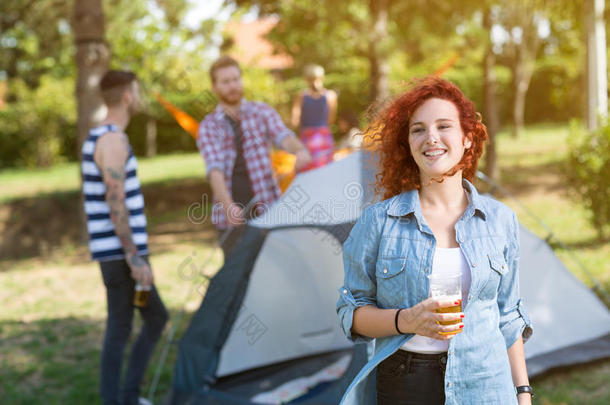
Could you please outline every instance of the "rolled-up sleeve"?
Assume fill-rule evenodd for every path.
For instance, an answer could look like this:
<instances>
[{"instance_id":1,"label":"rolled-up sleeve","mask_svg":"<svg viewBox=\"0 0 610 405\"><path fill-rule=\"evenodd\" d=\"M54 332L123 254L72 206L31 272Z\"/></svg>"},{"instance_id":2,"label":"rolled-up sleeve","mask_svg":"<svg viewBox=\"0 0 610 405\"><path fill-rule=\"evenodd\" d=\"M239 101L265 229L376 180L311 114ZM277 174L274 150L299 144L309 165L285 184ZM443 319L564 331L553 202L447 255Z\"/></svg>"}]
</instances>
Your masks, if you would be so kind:
<instances>
[{"instance_id":1,"label":"rolled-up sleeve","mask_svg":"<svg viewBox=\"0 0 610 405\"><path fill-rule=\"evenodd\" d=\"M283 140L289 136L295 136L291 130L287 128L280 116L274 109L267 105L263 103L262 115L263 115L267 130L267 134L268 136L276 147L281 148Z\"/></svg>"},{"instance_id":2,"label":"rolled-up sleeve","mask_svg":"<svg viewBox=\"0 0 610 405\"><path fill-rule=\"evenodd\" d=\"M519 227L516 215L512 212L511 228L506 256L508 267L507 273L503 275L500 284L498 295L498 304L500 316L500 330L504 338L507 349L511 347L521 335L523 338L523 342L527 341L533 332L532 325L519 291L519 261L520 257L519 238Z\"/></svg>"},{"instance_id":3,"label":"rolled-up sleeve","mask_svg":"<svg viewBox=\"0 0 610 405\"><path fill-rule=\"evenodd\" d=\"M381 221L376 214L375 206L366 209L352 229L349 236L343 245L344 284L339 290L339 297L336 308L341 327L349 340L356 342L367 342L372 340L371 338L351 333L354 311L359 307L367 305L376 305L376 286L375 269L381 233Z\"/></svg>"},{"instance_id":4,"label":"rolled-up sleeve","mask_svg":"<svg viewBox=\"0 0 610 405\"><path fill-rule=\"evenodd\" d=\"M224 173L224 155L219 137L219 130L216 124L210 120L206 119L200 123L197 140L197 146L205 162L207 175L209 175L212 169L217 169Z\"/></svg>"}]
</instances>

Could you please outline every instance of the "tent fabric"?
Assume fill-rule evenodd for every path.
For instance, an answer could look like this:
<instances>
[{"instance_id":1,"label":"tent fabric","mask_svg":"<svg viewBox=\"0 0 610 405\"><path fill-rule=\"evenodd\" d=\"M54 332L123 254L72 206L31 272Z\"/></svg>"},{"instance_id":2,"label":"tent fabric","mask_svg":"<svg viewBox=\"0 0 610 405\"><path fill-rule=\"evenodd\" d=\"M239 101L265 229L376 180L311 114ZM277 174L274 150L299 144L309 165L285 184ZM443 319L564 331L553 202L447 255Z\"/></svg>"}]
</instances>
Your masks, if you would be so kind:
<instances>
[{"instance_id":1,"label":"tent fabric","mask_svg":"<svg viewBox=\"0 0 610 405\"><path fill-rule=\"evenodd\" d=\"M255 394L266 390L268 386L278 386L283 383L318 370L347 353L351 353L352 357L349 367L340 379L331 383L323 384L312 390L305 395L288 403L303 405L336 405L351 382L355 377L367 360L367 348L365 344L357 344L347 351L346 350L293 360L279 365L270 366L250 372L239 374L235 376L220 378L214 386L207 386L196 393L191 399L189 403L193 405L255 405L250 400Z\"/></svg>"},{"instance_id":2,"label":"tent fabric","mask_svg":"<svg viewBox=\"0 0 610 405\"><path fill-rule=\"evenodd\" d=\"M252 398L252 402L266 404L281 403L285 403L302 397L316 387L322 386L328 382L334 381L342 377L350 364L351 354L345 354L336 361L327 366L315 371L311 374L293 379L269 391L258 393Z\"/></svg>"},{"instance_id":3,"label":"tent fabric","mask_svg":"<svg viewBox=\"0 0 610 405\"><path fill-rule=\"evenodd\" d=\"M557 368L578 364L586 363L610 357L610 333L598 338L581 342L577 345L569 346L532 357L527 357L527 368L529 376L537 376L542 374L547 371Z\"/></svg>"},{"instance_id":4,"label":"tent fabric","mask_svg":"<svg viewBox=\"0 0 610 405\"><path fill-rule=\"evenodd\" d=\"M207 384L213 383L216 379L216 369L218 362L219 352L239 311L248 283L255 259L265 238L265 232L256 228L248 228L245 233L240 243L240 254L230 256L223 266L210 282L205 296L199 309L194 315L188 328L180 342L178 350L178 357L174 372L173 389L178 392L193 392Z\"/></svg>"},{"instance_id":5,"label":"tent fabric","mask_svg":"<svg viewBox=\"0 0 610 405\"><path fill-rule=\"evenodd\" d=\"M304 404L337 404L351 380L366 362L365 346L352 344L341 334L335 311L337 292L342 283L343 273L341 245L361 212L372 200L372 184L375 171L374 162L362 153L358 152L330 165L298 175L286 192L264 215L250 222L245 237L236 247L238 252L228 260L211 282L205 297L180 343L174 378L175 398L183 398L182 394L195 394L195 404L248 404L255 393L266 392L290 380L308 375L326 366L341 353L352 351L351 365L342 378L303 397ZM532 319L534 334L524 346L529 375L534 376L552 368L610 356L610 312L593 293L568 271L545 241L521 227L520 287L522 296Z\"/></svg>"},{"instance_id":6,"label":"tent fabric","mask_svg":"<svg viewBox=\"0 0 610 405\"><path fill-rule=\"evenodd\" d=\"M522 226L520 226L521 258L520 269L520 290L533 323L534 333L524 347L530 376L534 376L554 367L565 365L567 358L574 359L573 363L596 359L610 356L610 344L602 338L610 333L610 312L592 291L578 280L572 274L555 255L549 245Z\"/></svg>"},{"instance_id":7,"label":"tent fabric","mask_svg":"<svg viewBox=\"0 0 610 405\"><path fill-rule=\"evenodd\" d=\"M343 282L341 249L342 240L338 240L324 228L308 227L297 227L270 231L258 256L251 275L247 293L241 305L240 314L224 344L216 373L219 377L262 366L326 351L333 351L351 347L338 325L334 309L337 287ZM345 237L351 228L351 224L345 227Z\"/></svg>"},{"instance_id":8,"label":"tent fabric","mask_svg":"<svg viewBox=\"0 0 610 405\"><path fill-rule=\"evenodd\" d=\"M355 152L343 159L323 167L300 174L293 181L289 188L274 205L262 215L251 222L251 226L268 229L276 229L280 227L311 225L325 226L349 223L355 223L361 213L365 203L372 200L371 184L374 178L372 166L373 162L368 156L359 152Z\"/></svg>"},{"instance_id":9,"label":"tent fabric","mask_svg":"<svg viewBox=\"0 0 610 405\"><path fill-rule=\"evenodd\" d=\"M172 404L184 404L196 392L199 403L250 404L239 392L244 389L244 384L228 384L222 377L288 360L296 362L297 378L308 369L298 362L305 356L322 353L328 357L344 349L359 350L346 340L337 323L334 308L336 297L336 287L342 280L341 245L353 224L346 224L342 226L282 228L271 231L248 226L244 237L235 248L237 253L232 255L211 281L203 301L179 344L178 357L174 373ZM348 369L343 378L334 383L311 403L335 403L366 361L366 355L354 355ZM286 382L277 377L271 377L274 386ZM330 309L322 312L309 309L314 305ZM295 257L301 257L300 265L291 264ZM270 337L258 336L268 328ZM286 378L289 374L283 369L279 375ZM327 402L320 402L325 395L331 395ZM269 291L275 291L274 299L269 299ZM328 268L337 270L328 275ZM312 272L311 268L318 268L319 272ZM286 290L288 295L282 295L281 290ZM309 300L310 305L301 305Z\"/></svg>"}]
</instances>

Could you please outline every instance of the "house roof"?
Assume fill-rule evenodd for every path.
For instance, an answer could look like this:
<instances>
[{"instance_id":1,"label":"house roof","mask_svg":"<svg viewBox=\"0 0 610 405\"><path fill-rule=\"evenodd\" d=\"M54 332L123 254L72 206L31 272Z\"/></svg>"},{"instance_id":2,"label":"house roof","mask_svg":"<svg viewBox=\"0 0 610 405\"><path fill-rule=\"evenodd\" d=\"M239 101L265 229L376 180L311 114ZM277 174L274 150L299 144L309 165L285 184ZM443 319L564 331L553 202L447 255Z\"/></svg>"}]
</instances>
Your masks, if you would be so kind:
<instances>
[{"instance_id":1,"label":"house roof","mask_svg":"<svg viewBox=\"0 0 610 405\"><path fill-rule=\"evenodd\" d=\"M266 39L266 35L273 29L278 22L278 18L274 17L266 17L250 22L229 22L225 28L226 33L233 39L234 47L233 55L241 64L268 69L284 69L293 66L293 60L291 56L286 54L276 54L270 41Z\"/></svg>"}]
</instances>

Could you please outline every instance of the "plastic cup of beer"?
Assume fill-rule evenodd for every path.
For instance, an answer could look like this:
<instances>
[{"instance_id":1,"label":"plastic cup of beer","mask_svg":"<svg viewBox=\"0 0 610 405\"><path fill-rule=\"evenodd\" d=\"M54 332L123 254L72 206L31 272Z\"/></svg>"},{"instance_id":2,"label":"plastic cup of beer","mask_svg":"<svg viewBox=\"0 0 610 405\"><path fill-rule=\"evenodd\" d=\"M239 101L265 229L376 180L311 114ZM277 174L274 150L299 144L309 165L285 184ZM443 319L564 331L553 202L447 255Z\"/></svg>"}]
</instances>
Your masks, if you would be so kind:
<instances>
[{"instance_id":1,"label":"plastic cup of beer","mask_svg":"<svg viewBox=\"0 0 610 405\"><path fill-rule=\"evenodd\" d=\"M143 308L147 306L152 286L150 285L145 286L137 283L134 289L134 297L133 306Z\"/></svg>"},{"instance_id":2,"label":"plastic cup of beer","mask_svg":"<svg viewBox=\"0 0 610 405\"><path fill-rule=\"evenodd\" d=\"M441 313L456 313L462 311L461 302L462 298L461 287L461 273L454 273L450 274L432 274L428 276L430 287L430 297L445 300L449 300L460 303L457 305L437 309L436 312ZM440 321L440 325L449 325L461 323L461 320L456 320L454 321ZM453 332L439 332L439 334L447 335L457 333L458 331Z\"/></svg>"}]
</instances>

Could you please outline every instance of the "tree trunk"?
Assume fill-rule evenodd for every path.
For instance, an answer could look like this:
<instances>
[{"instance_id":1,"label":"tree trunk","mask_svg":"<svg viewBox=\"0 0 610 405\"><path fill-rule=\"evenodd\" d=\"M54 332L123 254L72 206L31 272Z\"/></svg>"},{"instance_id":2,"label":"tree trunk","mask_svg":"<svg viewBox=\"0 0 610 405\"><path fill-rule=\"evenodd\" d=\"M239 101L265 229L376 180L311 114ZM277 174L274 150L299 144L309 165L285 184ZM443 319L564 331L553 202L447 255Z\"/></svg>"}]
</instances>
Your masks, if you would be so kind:
<instances>
[{"instance_id":1,"label":"tree trunk","mask_svg":"<svg viewBox=\"0 0 610 405\"><path fill-rule=\"evenodd\" d=\"M605 119L608 114L608 98L606 46L606 37L604 21L604 0L587 0L585 6L585 23L587 51L587 125L590 130L596 129L599 124L598 119L598 115Z\"/></svg>"},{"instance_id":2,"label":"tree trunk","mask_svg":"<svg viewBox=\"0 0 610 405\"><path fill-rule=\"evenodd\" d=\"M518 137L523 128L525 104L525 100L528 85L523 78L523 74L519 65L517 65L513 72L513 84L514 96L512 112L513 123L512 134L514 138Z\"/></svg>"},{"instance_id":3,"label":"tree trunk","mask_svg":"<svg viewBox=\"0 0 610 405\"><path fill-rule=\"evenodd\" d=\"M512 73L512 80L514 97L512 109L513 117L513 129L512 136L517 138L523 127L526 96L534 70L538 51L541 45L541 39L538 33L538 27L536 17L536 5L532 2L525 2L522 7L518 7L517 3L511 4L509 31L519 27L521 33L520 37L513 37L511 49L512 57L511 69Z\"/></svg>"},{"instance_id":4,"label":"tree trunk","mask_svg":"<svg viewBox=\"0 0 610 405\"><path fill-rule=\"evenodd\" d=\"M495 55L493 51L493 44L491 40L491 29L492 25L491 12L487 8L484 15L483 25L484 29L487 34L487 40L486 49L483 62L484 80L484 121L486 125L489 138L485 158L485 171L488 177L495 182L499 182L499 168L497 164L496 143L496 137L499 127L499 121L495 94L496 84L496 77L493 69L495 65Z\"/></svg>"},{"instance_id":5,"label":"tree trunk","mask_svg":"<svg viewBox=\"0 0 610 405\"><path fill-rule=\"evenodd\" d=\"M370 33L368 42L371 86L370 91L370 102L377 104L382 103L389 98L390 94L389 89L389 69L387 45L388 37L388 12L389 4L388 0L370 0L369 7L373 22L373 28Z\"/></svg>"},{"instance_id":6,"label":"tree trunk","mask_svg":"<svg viewBox=\"0 0 610 405\"><path fill-rule=\"evenodd\" d=\"M536 32L530 34L534 36L529 42L525 34L521 44L517 45L516 58L512 69L513 79L514 98L513 105L513 129L512 134L516 139L523 128L524 120L525 103L528 90L535 67L536 54L540 45L540 41Z\"/></svg>"},{"instance_id":7,"label":"tree trunk","mask_svg":"<svg viewBox=\"0 0 610 405\"><path fill-rule=\"evenodd\" d=\"M76 47L75 60L77 71L76 96L77 102L77 153L81 161L81 147L88 134L89 129L103 119L105 108L98 89L101 78L108 68L110 53L104 38L104 17L102 5L102 0L75 0L74 5L72 24ZM83 239L86 239L86 217L81 207L82 233Z\"/></svg>"},{"instance_id":8,"label":"tree trunk","mask_svg":"<svg viewBox=\"0 0 610 405\"><path fill-rule=\"evenodd\" d=\"M157 152L157 124L155 119L151 116L147 116L146 133L146 157L152 157L156 156Z\"/></svg>"},{"instance_id":9,"label":"tree trunk","mask_svg":"<svg viewBox=\"0 0 610 405\"><path fill-rule=\"evenodd\" d=\"M76 49L75 61L77 70L77 81L76 92L78 115L77 127L78 139L78 152L80 157L80 147L88 135L89 129L103 119L104 107L98 88L101 78L108 68L110 53L104 38L104 16L102 6L102 0L77 0L74 4L74 13L72 26L74 34Z\"/></svg>"}]
</instances>

